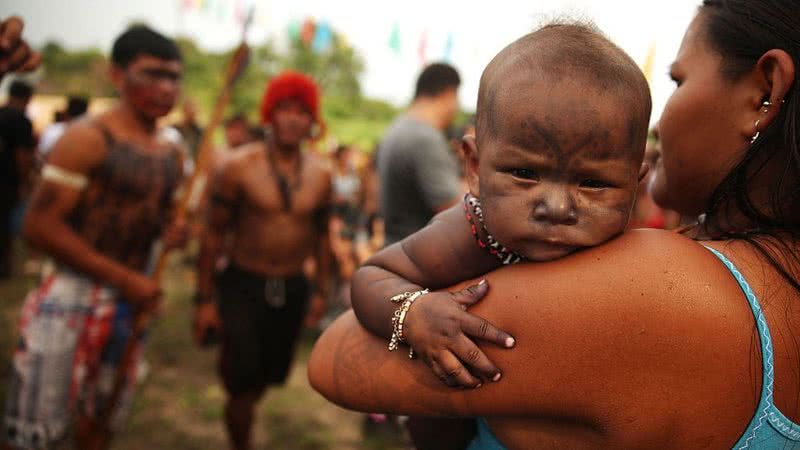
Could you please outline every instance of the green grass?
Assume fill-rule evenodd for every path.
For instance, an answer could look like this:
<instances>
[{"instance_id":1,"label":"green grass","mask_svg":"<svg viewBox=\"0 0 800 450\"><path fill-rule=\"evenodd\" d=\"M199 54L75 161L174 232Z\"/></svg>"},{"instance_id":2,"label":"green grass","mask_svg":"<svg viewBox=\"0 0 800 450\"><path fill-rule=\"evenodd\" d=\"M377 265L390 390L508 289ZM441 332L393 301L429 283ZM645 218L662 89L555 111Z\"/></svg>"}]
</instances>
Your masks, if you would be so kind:
<instances>
[{"instance_id":1,"label":"green grass","mask_svg":"<svg viewBox=\"0 0 800 450\"><path fill-rule=\"evenodd\" d=\"M138 392L128 424L115 440L113 448L119 450L173 449L178 450L220 450L228 448L222 420L225 396L216 374L216 351L200 350L192 344L190 336L190 297L194 287L194 276L190 268L172 265L166 278L166 297L163 312L151 329L146 355L150 373ZM331 404L310 388L305 376L306 363L314 335L307 333L299 349L295 364L286 385L269 391L259 406L254 431L255 449L320 450L397 450L409 448L404 439L378 435L365 438L361 430L364 415L341 409ZM4 398L8 363L13 346L16 320L25 293L35 285L36 277L15 276L12 280L0 282L0 368L0 401ZM21 251L18 260L24 257Z\"/></svg>"}]
</instances>

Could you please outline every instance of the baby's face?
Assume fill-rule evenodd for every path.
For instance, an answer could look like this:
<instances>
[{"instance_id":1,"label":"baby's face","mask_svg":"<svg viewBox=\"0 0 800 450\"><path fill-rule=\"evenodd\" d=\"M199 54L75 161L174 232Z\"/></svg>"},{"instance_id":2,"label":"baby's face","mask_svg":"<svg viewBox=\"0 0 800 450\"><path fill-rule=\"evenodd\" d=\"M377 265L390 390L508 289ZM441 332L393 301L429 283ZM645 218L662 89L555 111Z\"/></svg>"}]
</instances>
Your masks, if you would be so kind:
<instances>
[{"instance_id":1,"label":"baby's face","mask_svg":"<svg viewBox=\"0 0 800 450\"><path fill-rule=\"evenodd\" d=\"M639 179L645 140L631 128L628 111L620 99L570 80L554 82L521 80L504 83L504 89L497 92L492 106L494 115L484 137L478 136L477 157L468 162L470 188L481 200L487 229L502 244L532 261L544 261L556 259L583 248L601 244L623 231L629 219ZM476 145L468 140L465 146Z\"/></svg>"}]
</instances>

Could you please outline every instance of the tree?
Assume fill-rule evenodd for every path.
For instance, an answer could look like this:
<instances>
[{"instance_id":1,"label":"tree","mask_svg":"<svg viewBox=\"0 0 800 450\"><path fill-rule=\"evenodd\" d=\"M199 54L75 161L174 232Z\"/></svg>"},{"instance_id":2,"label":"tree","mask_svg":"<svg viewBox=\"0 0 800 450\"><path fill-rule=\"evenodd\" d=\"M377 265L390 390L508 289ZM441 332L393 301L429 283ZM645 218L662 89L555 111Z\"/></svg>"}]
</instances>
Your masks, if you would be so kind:
<instances>
[{"instance_id":1,"label":"tree","mask_svg":"<svg viewBox=\"0 0 800 450\"><path fill-rule=\"evenodd\" d=\"M47 42L41 50L45 75L41 83L37 87L37 91L44 94L76 94L92 96L110 96L114 94L114 89L107 75L108 64L106 59L100 51L95 49L76 51L67 51L56 42Z\"/></svg>"},{"instance_id":2,"label":"tree","mask_svg":"<svg viewBox=\"0 0 800 450\"><path fill-rule=\"evenodd\" d=\"M258 109L267 81L281 70L292 69L306 73L318 82L323 93L322 112L330 133L339 138L340 142L358 144L368 149L375 143L397 111L392 105L382 101L364 98L361 92L359 79L364 69L364 62L358 53L335 31L331 31L332 37L328 47L320 51L304 44L298 39L291 40L287 49L278 51L271 40L252 47L248 65L235 87L227 114L244 113L254 120L258 118ZM46 75L38 89L42 93L65 95L79 93L93 97L114 95L114 89L107 77L108 59L97 49L69 51L52 41L42 48ZM176 42L182 52L184 67L183 88L185 97L194 99L202 112L209 113L222 87L224 72L233 52L208 52L198 47L194 41L186 37L177 37Z\"/></svg>"}]
</instances>

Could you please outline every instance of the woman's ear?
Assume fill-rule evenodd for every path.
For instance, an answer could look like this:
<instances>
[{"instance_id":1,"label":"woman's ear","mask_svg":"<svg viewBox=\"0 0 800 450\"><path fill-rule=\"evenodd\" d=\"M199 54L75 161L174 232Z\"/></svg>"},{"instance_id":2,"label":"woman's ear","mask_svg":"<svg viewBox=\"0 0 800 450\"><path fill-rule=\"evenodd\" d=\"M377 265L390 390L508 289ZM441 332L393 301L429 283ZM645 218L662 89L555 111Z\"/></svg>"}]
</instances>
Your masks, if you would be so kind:
<instances>
[{"instance_id":1,"label":"woman's ear","mask_svg":"<svg viewBox=\"0 0 800 450\"><path fill-rule=\"evenodd\" d=\"M754 121L755 127L753 135L766 129L778 116L783 106L784 100L794 81L796 68L791 56L785 51L780 49L773 49L764 53L756 64L755 73L760 86L759 97L754 100L754 107L758 108L758 112Z\"/></svg>"},{"instance_id":2,"label":"woman's ear","mask_svg":"<svg viewBox=\"0 0 800 450\"><path fill-rule=\"evenodd\" d=\"M465 135L462 139L462 152L464 159L466 180L471 194L476 197L480 197L479 180L479 162L476 138L474 135Z\"/></svg>"}]
</instances>

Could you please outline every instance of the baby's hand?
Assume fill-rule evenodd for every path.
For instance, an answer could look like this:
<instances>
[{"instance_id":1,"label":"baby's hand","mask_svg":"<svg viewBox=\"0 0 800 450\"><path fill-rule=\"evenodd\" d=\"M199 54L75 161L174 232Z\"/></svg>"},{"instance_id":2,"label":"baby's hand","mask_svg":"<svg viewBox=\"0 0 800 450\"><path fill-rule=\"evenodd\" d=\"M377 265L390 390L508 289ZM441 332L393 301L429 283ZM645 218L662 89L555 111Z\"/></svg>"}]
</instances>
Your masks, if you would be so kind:
<instances>
[{"instance_id":1,"label":"baby's hand","mask_svg":"<svg viewBox=\"0 0 800 450\"><path fill-rule=\"evenodd\" d=\"M450 386L477 387L486 380L499 381L500 371L477 346L469 336L485 340L505 348L513 347L514 339L507 333L495 327L487 321L466 311L467 307L479 301L488 291L488 285L485 280L478 284L470 286L458 292L433 292L418 298L409 310L404 321L404 336L406 341L437 376ZM465 365L469 366L473 371L468 370Z\"/></svg>"}]
</instances>

